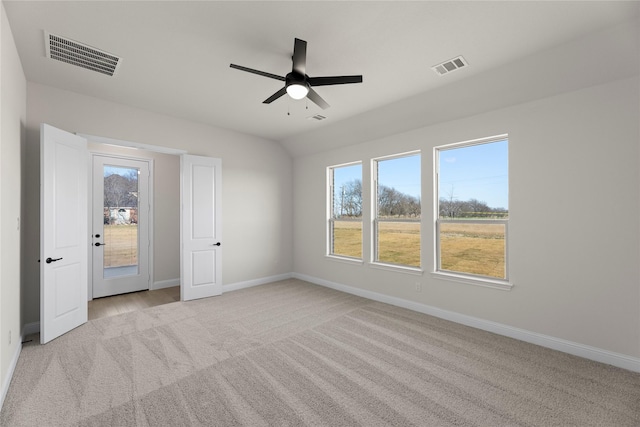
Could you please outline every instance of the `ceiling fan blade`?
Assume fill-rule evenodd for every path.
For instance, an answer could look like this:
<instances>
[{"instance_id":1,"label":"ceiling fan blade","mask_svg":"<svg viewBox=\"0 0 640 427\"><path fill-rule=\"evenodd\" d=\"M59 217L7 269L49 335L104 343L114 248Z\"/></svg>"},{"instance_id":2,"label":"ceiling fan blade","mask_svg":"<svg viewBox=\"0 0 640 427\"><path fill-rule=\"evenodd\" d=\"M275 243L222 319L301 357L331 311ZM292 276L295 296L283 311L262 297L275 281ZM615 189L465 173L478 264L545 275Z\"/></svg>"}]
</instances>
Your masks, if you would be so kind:
<instances>
[{"instance_id":1,"label":"ceiling fan blade","mask_svg":"<svg viewBox=\"0 0 640 427\"><path fill-rule=\"evenodd\" d=\"M292 58L293 62L293 71L303 76L306 74L306 54L307 42L303 40L295 38L294 43L294 50Z\"/></svg>"},{"instance_id":2,"label":"ceiling fan blade","mask_svg":"<svg viewBox=\"0 0 640 427\"><path fill-rule=\"evenodd\" d=\"M326 109L330 107L330 105L320 97L320 95L311 88L309 88L309 93L308 91L307 97L313 102L323 109Z\"/></svg>"},{"instance_id":3,"label":"ceiling fan blade","mask_svg":"<svg viewBox=\"0 0 640 427\"><path fill-rule=\"evenodd\" d=\"M230 67L236 69L267 77L282 81L285 81L285 77L280 76L273 74L257 70L241 66L233 64L230 64Z\"/></svg>"},{"instance_id":4,"label":"ceiling fan blade","mask_svg":"<svg viewBox=\"0 0 640 427\"><path fill-rule=\"evenodd\" d=\"M354 75L350 76L341 76L319 77L309 77L307 80L310 86L317 86L334 85L343 84L362 83L363 79L362 75Z\"/></svg>"},{"instance_id":5,"label":"ceiling fan blade","mask_svg":"<svg viewBox=\"0 0 640 427\"><path fill-rule=\"evenodd\" d=\"M263 102L263 103L268 104L281 97L286 94L286 88L284 87L278 91L264 101Z\"/></svg>"}]
</instances>

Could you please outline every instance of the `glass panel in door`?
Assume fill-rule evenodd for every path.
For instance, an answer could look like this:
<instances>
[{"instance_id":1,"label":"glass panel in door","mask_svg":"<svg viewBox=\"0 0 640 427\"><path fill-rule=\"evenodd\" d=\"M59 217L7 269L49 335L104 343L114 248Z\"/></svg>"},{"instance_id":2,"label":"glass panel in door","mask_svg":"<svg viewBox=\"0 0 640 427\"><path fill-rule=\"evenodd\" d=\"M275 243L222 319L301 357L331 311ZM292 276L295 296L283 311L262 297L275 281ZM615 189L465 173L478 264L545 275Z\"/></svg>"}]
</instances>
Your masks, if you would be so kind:
<instances>
[{"instance_id":1,"label":"glass panel in door","mask_svg":"<svg viewBox=\"0 0 640 427\"><path fill-rule=\"evenodd\" d=\"M103 165L104 187L104 226L103 277L108 278L131 275L139 274L138 256L139 252L138 219L139 169L135 168L110 165Z\"/></svg>"}]
</instances>

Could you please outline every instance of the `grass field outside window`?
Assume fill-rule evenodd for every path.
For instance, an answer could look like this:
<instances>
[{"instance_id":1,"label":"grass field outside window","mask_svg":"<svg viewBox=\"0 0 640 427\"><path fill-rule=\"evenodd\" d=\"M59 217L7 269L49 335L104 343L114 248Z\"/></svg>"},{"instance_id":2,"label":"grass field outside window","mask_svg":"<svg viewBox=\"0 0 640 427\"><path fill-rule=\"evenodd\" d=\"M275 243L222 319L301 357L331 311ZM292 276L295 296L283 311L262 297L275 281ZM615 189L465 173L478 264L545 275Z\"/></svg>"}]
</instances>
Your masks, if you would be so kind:
<instances>
[{"instance_id":1,"label":"grass field outside window","mask_svg":"<svg viewBox=\"0 0 640 427\"><path fill-rule=\"evenodd\" d=\"M104 268L129 266L138 264L138 228L137 224L128 224L124 225L104 225Z\"/></svg>"},{"instance_id":2,"label":"grass field outside window","mask_svg":"<svg viewBox=\"0 0 640 427\"><path fill-rule=\"evenodd\" d=\"M466 222L462 221L454 222L441 221L439 225L440 263L438 270L482 276L506 280L505 262L506 258L506 222L496 223L478 221L474 222Z\"/></svg>"},{"instance_id":3,"label":"grass field outside window","mask_svg":"<svg viewBox=\"0 0 640 427\"><path fill-rule=\"evenodd\" d=\"M373 228L372 232L373 242L373 262L415 268L421 268L421 243L421 154L417 152L410 152L371 160L372 164L375 204L373 208Z\"/></svg>"},{"instance_id":4,"label":"grass field outside window","mask_svg":"<svg viewBox=\"0 0 640 427\"><path fill-rule=\"evenodd\" d=\"M436 190L435 195L435 272L452 273L457 276L464 276L508 282L508 226L509 218L508 141L507 134L498 136L457 143L434 148Z\"/></svg>"},{"instance_id":5,"label":"grass field outside window","mask_svg":"<svg viewBox=\"0 0 640 427\"><path fill-rule=\"evenodd\" d=\"M333 228L331 235L333 239L332 246L332 254L335 255L361 259L362 257L362 221L335 220L330 223Z\"/></svg>"},{"instance_id":6,"label":"grass field outside window","mask_svg":"<svg viewBox=\"0 0 640 427\"><path fill-rule=\"evenodd\" d=\"M412 267L420 267L421 264L420 259L421 255L420 246L420 221L399 221L377 220L377 262L401 265Z\"/></svg>"}]
</instances>

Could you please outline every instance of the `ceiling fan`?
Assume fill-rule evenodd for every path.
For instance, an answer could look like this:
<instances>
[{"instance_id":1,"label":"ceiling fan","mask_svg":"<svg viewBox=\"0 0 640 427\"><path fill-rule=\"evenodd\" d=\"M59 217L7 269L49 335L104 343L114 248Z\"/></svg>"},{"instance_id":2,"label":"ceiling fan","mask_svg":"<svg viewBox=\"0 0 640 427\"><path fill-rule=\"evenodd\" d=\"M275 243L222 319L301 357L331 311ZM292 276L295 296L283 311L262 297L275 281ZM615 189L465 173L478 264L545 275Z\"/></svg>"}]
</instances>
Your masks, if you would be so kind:
<instances>
[{"instance_id":1,"label":"ceiling fan","mask_svg":"<svg viewBox=\"0 0 640 427\"><path fill-rule=\"evenodd\" d=\"M285 86L264 101L262 103L269 104L287 93L292 98L297 100L306 97L323 109L329 108L329 104L311 87L320 86L359 83L363 81L362 75L343 76L309 77L306 73L306 54L307 42L301 39L295 38L294 43L294 49L292 59L293 64L292 71L284 77L269 73L233 64L229 64L231 68L256 74L285 82Z\"/></svg>"}]
</instances>

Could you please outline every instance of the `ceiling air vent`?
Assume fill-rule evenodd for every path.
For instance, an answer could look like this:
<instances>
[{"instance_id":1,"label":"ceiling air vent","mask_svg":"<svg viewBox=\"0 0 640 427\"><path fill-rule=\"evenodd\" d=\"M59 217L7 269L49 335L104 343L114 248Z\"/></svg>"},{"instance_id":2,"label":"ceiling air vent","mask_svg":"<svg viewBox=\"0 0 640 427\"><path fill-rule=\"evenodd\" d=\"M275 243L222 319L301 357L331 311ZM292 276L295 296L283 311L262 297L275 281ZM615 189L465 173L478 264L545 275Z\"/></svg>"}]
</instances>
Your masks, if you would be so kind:
<instances>
[{"instance_id":1,"label":"ceiling air vent","mask_svg":"<svg viewBox=\"0 0 640 427\"><path fill-rule=\"evenodd\" d=\"M51 34L46 31L44 33L45 37L46 57L57 60L110 76L114 75L122 59L114 55L75 41Z\"/></svg>"},{"instance_id":2,"label":"ceiling air vent","mask_svg":"<svg viewBox=\"0 0 640 427\"><path fill-rule=\"evenodd\" d=\"M318 114L317 115L306 117L309 119L313 119L318 121L325 120L326 118L325 116Z\"/></svg>"},{"instance_id":3,"label":"ceiling air vent","mask_svg":"<svg viewBox=\"0 0 640 427\"><path fill-rule=\"evenodd\" d=\"M462 56L457 57L437 65L433 66L432 68L437 74L441 76L447 74L451 72L467 66L468 64Z\"/></svg>"}]
</instances>

